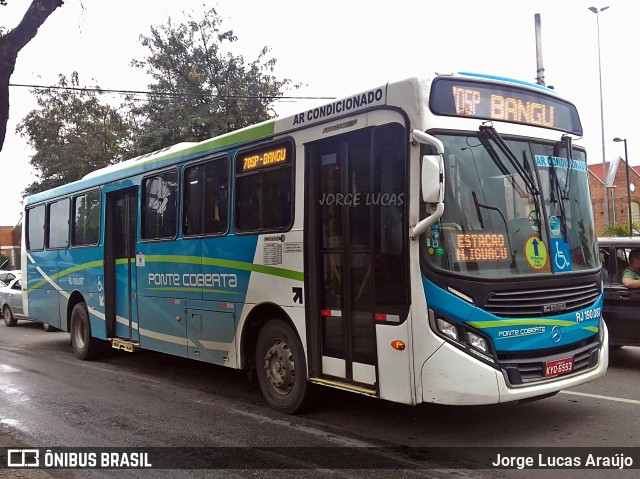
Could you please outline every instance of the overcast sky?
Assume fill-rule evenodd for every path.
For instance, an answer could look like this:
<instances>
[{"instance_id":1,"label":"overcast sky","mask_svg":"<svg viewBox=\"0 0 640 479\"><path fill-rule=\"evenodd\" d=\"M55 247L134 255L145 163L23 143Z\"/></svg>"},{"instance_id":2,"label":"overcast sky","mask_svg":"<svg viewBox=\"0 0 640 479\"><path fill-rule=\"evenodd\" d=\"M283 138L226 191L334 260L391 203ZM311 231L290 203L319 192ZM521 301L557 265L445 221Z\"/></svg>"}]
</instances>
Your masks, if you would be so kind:
<instances>
[{"instance_id":1,"label":"overcast sky","mask_svg":"<svg viewBox=\"0 0 640 479\"><path fill-rule=\"evenodd\" d=\"M139 42L139 35L149 35L151 25L164 25L170 16L175 23L183 21L185 11L200 19L204 4L216 6L226 28L233 30L239 40L233 48L248 61L255 59L263 46L271 47L271 55L278 60L275 75L304 85L292 95L340 97L394 80L415 76L429 77L435 72L469 71L536 81L536 63L534 14L541 13L543 58L547 83L578 106L586 135L576 143L587 147L589 163L602 163L602 153L596 16L587 7L611 7L599 13L606 159L624 155L623 144L611 142L614 137L627 138L631 166L640 164L640 133L634 100L638 67L637 50L640 45L640 2L636 0L609 0L598 4L587 0L304 0L219 0L215 3L201 0L65 0L65 4L51 15L35 37L20 53L11 83L56 85L60 72L68 77L77 70L82 85L114 89L145 89L148 81L141 70L130 67L131 59L144 59L148 52ZM34 179L29 162L31 154L24 139L15 134L15 126L37 105L28 88L10 88L10 116L4 148L0 154L2 205L0 209L0 225L14 225L20 218L22 192ZM30 0L9 0L9 6L0 7L0 26L9 29L17 26ZM282 116L305 110L321 100L278 101L276 111Z\"/></svg>"}]
</instances>

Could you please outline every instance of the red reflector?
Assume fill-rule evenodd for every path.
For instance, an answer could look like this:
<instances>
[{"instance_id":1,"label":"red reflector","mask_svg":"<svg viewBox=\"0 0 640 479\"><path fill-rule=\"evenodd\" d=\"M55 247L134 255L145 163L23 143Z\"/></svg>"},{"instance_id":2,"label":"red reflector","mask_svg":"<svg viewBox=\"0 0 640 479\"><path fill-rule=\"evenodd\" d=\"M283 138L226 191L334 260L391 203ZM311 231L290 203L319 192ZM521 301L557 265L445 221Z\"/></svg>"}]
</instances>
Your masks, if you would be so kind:
<instances>
[{"instance_id":1,"label":"red reflector","mask_svg":"<svg viewBox=\"0 0 640 479\"><path fill-rule=\"evenodd\" d=\"M391 314L377 313L375 313L375 320L378 321L390 322L399 323L400 321L400 316Z\"/></svg>"},{"instance_id":2,"label":"red reflector","mask_svg":"<svg viewBox=\"0 0 640 479\"><path fill-rule=\"evenodd\" d=\"M321 310L320 312L321 316L328 317L332 316L331 315L331 310Z\"/></svg>"},{"instance_id":3,"label":"red reflector","mask_svg":"<svg viewBox=\"0 0 640 479\"><path fill-rule=\"evenodd\" d=\"M391 342L391 346L395 349L400 351L405 350L405 346L406 347L404 342L399 340L396 340Z\"/></svg>"}]
</instances>

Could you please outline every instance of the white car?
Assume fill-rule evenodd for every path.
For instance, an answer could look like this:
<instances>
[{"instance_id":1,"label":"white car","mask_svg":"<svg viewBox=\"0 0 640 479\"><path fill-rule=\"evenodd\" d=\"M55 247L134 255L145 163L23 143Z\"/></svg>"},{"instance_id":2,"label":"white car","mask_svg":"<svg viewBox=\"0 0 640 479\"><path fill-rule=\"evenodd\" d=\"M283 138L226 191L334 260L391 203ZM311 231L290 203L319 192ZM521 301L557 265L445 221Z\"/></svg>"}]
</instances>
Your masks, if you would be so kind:
<instances>
[{"instance_id":1,"label":"white car","mask_svg":"<svg viewBox=\"0 0 640 479\"><path fill-rule=\"evenodd\" d=\"M6 326L11 327L16 326L19 320L30 320L24 313L22 302L21 275L21 271L12 271L14 277L6 284L0 279L0 307L4 320ZM57 329L44 322L43 327L45 331L57 331Z\"/></svg>"},{"instance_id":2,"label":"white car","mask_svg":"<svg viewBox=\"0 0 640 479\"><path fill-rule=\"evenodd\" d=\"M10 327L15 326L19 320L29 319L23 314L21 283L21 276L19 272L8 283L6 286L0 287L0 306L3 316L5 324Z\"/></svg>"}]
</instances>

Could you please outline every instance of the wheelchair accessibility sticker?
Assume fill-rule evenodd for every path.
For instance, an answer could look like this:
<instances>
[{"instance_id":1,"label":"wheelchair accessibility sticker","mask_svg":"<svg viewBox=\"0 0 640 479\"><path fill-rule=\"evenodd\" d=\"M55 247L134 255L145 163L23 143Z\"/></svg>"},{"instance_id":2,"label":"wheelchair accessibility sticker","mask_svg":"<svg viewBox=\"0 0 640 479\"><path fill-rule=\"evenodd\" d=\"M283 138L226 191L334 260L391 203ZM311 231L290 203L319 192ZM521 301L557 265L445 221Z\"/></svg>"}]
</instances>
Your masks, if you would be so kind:
<instances>
[{"instance_id":1,"label":"wheelchair accessibility sticker","mask_svg":"<svg viewBox=\"0 0 640 479\"><path fill-rule=\"evenodd\" d=\"M564 239L560 238L551 238L552 264L553 272L559 272L572 271L572 265L569 245Z\"/></svg>"}]
</instances>

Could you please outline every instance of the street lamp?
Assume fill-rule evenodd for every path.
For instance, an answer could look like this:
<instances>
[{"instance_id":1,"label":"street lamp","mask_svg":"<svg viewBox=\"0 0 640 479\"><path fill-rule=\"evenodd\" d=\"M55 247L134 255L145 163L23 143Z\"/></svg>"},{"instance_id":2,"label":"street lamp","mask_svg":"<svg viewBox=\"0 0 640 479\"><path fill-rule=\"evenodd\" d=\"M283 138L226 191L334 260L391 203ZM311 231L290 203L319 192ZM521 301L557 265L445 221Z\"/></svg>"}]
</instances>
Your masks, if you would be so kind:
<instances>
[{"instance_id":1,"label":"street lamp","mask_svg":"<svg viewBox=\"0 0 640 479\"><path fill-rule=\"evenodd\" d=\"M629 229L629 236L633 236L632 229L632 221L631 200L630 187L629 172L629 168L627 148L627 140L616 137L612 140L615 142L624 142L625 159L626 171L626 180L628 203L628 207Z\"/></svg>"},{"instance_id":2,"label":"street lamp","mask_svg":"<svg viewBox=\"0 0 640 479\"><path fill-rule=\"evenodd\" d=\"M609 8L608 5L599 9L592 6L587 8L596 15L597 25L598 53L599 84L600 102L601 130L602 152L602 170L604 186L604 207L605 221L606 225L609 225L608 196L606 181L606 164L605 145L604 122L603 104L602 83L601 55L600 48L599 13Z\"/></svg>"}]
</instances>

